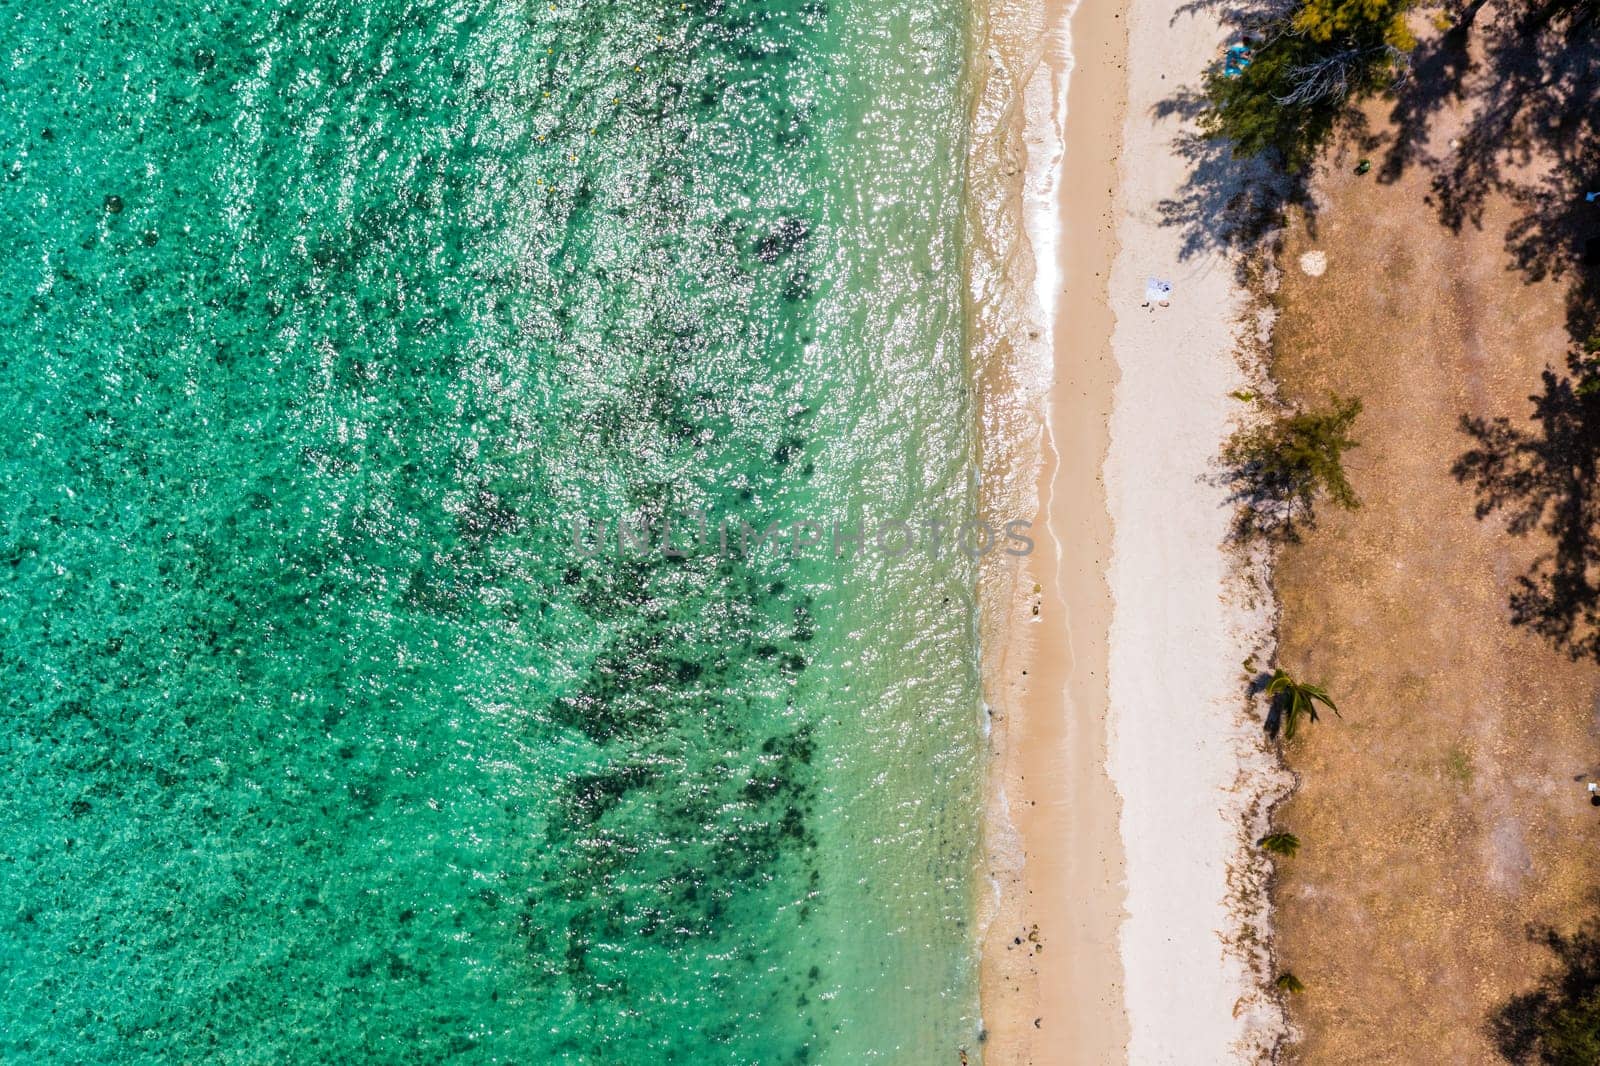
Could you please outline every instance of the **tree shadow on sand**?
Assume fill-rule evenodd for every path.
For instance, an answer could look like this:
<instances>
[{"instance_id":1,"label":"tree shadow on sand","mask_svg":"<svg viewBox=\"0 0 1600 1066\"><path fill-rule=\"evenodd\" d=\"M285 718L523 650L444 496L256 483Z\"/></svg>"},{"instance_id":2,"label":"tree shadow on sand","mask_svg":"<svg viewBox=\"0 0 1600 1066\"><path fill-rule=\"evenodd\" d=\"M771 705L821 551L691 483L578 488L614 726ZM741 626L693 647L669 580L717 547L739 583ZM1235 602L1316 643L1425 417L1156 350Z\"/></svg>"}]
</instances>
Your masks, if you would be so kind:
<instances>
[{"instance_id":1,"label":"tree shadow on sand","mask_svg":"<svg viewBox=\"0 0 1600 1066\"><path fill-rule=\"evenodd\" d=\"M1379 172L1380 181L1395 181L1409 166L1422 165L1433 171L1433 194L1441 222L1453 230L1482 226L1486 202L1496 193L1508 196L1522 212L1506 233L1506 246L1514 265L1532 281L1569 277L1568 329L1573 338L1588 337L1596 320L1595 266L1600 265L1600 200L1590 201L1585 194L1600 188L1600 137L1593 118L1600 106L1600 46L1596 6L1589 0L1515 0L1488 5L1476 0L1457 12L1452 29L1423 41L1412 56L1412 76L1397 88L1390 117L1394 125ZM1444 148L1429 148L1436 123L1445 110L1469 98L1473 101L1457 136Z\"/></svg>"},{"instance_id":2,"label":"tree shadow on sand","mask_svg":"<svg viewBox=\"0 0 1600 1066\"><path fill-rule=\"evenodd\" d=\"M1422 41L1413 57L1413 76L1396 90L1379 181L1393 182L1414 165L1430 171L1433 200L1441 223L1455 232L1483 226L1490 199L1504 196L1518 212L1504 234L1509 267L1531 283L1560 278L1567 283L1566 329L1575 342L1595 333L1600 256L1600 194L1600 142L1593 117L1600 108L1600 44L1593 0L1472 0L1454 12L1452 28ZM1594 476L1600 461L1600 381L1592 348L1579 345L1568 355L1566 374L1547 367L1528 424L1463 416L1461 427L1476 443L1454 465L1455 477L1476 487L1478 518L1504 511L1513 535L1543 534L1550 546L1519 579L1510 600L1512 622L1535 631L1574 658L1600 658L1600 508ZM1439 122L1468 102L1448 145L1440 145Z\"/></svg>"},{"instance_id":3,"label":"tree shadow on sand","mask_svg":"<svg viewBox=\"0 0 1600 1066\"><path fill-rule=\"evenodd\" d=\"M1158 211L1162 226L1180 226L1185 233L1178 257L1183 261L1252 244L1272 227L1281 224L1285 205L1297 199L1292 181L1261 159L1234 159L1230 144L1186 132L1175 139L1174 150L1189 162L1188 174L1178 196L1160 201Z\"/></svg>"},{"instance_id":4,"label":"tree shadow on sand","mask_svg":"<svg viewBox=\"0 0 1600 1066\"><path fill-rule=\"evenodd\" d=\"M1554 955L1558 966L1545 974L1534 990L1514 996L1493 1013L1488 1024L1489 1035L1503 1059L1518 1066L1589 1066L1600 1061L1600 919L1590 919L1569 936L1546 926L1529 929L1530 939L1547 947Z\"/></svg>"},{"instance_id":5,"label":"tree shadow on sand","mask_svg":"<svg viewBox=\"0 0 1600 1066\"><path fill-rule=\"evenodd\" d=\"M1566 375L1547 367L1542 376L1543 392L1533 396L1532 428L1522 428L1506 418L1483 419L1463 416L1460 428L1476 442L1452 467L1457 480L1474 485L1478 518L1504 511L1512 535L1546 534L1551 545L1518 580L1510 599L1513 624L1532 629L1575 658L1600 658L1600 485L1595 480L1600 464L1600 381L1593 356L1579 349L1569 355Z\"/></svg>"},{"instance_id":6,"label":"tree shadow on sand","mask_svg":"<svg viewBox=\"0 0 1600 1066\"><path fill-rule=\"evenodd\" d=\"M1182 228L1184 235L1179 258L1184 261L1253 244L1270 229L1281 224L1286 204L1305 201L1306 185L1286 174L1277 160L1266 157L1238 157L1230 140L1201 136L1194 127L1208 100L1196 86L1185 86L1157 104L1152 113L1156 119L1182 119L1185 129L1173 139L1173 150L1188 163L1186 179L1177 196L1160 201L1158 211L1162 226ZM1295 0L1190 0L1176 8L1170 23L1202 13L1218 19L1226 29L1224 40L1239 40L1248 35L1258 38L1295 8Z\"/></svg>"}]
</instances>

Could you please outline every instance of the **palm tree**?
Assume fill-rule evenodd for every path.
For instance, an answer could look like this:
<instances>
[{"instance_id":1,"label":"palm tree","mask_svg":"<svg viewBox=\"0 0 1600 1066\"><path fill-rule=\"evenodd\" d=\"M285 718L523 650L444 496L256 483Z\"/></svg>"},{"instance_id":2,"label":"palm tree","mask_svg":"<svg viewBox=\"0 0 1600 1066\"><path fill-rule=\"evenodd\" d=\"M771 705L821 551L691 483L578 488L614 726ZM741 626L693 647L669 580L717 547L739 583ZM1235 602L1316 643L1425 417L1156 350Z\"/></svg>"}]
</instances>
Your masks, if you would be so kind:
<instances>
[{"instance_id":1,"label":"palm tree","mask_svg":"<svg viewBox=\"0 0 1600 1066\"><path fill-rule=\"evenodd\" d=\"M1300 718L1306 715L1313 724L1319 720L1316 705L1319 701L1341 718L1338 709L1325 690L1319 686L1297 682L1280 667L1274 673L1266 689L1267 694L1272 697L1284 697L1284 733L1286 739L1293 739Z\"/></svg>"},{"instance_id":2,"label":"palm tree","mask_svg":"<svg viewBox=\"0 0 1600 1066\"><path fill-rule=\"evenodd\" d=\"M1293 857L1299 849L1301 842L1294 834L1286 832L1274 832L1263 837L1258 841L1258 845L1268 852L1286 857Z\"/></svg>"},{"instance_id":3,"label":"palm tree","mask_svg":"<svg viewBox=\"0 0 1600 1066\"><path fill-rule=\"evenodd\" d=\"M1305 991L1305 985L1293 973L1285 972L1276 979L1275 984L1279 989L1292 994L1297 994Z\"/></svg>"}]
</instances>

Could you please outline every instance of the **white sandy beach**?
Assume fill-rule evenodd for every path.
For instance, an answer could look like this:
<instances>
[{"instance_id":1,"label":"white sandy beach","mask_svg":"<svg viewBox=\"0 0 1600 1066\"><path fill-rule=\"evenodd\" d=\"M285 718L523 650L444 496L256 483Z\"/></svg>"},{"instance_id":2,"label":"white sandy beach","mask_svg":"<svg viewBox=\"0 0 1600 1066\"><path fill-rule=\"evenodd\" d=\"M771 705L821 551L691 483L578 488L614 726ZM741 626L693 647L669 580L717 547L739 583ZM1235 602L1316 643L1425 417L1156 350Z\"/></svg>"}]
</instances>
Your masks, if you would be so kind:
<instances>
[{"instance_id":1,"label":"white sandy beach","mask_svg":"<svg viewBox=\"0 0 1600 1066\"><path fill-rule=\"evenodd\" d=\"M1212 463L1241 406L1227 394L1248 385L1234 355L1243 300L1232 262L1212 253L1180 261L1183 227L1162 225L1158 204L1179 195L1190 164L1172 150L1180 121L1156 118L1157 105L1183 86L1193 86L1219 52L1222 30L1208 13L1177 15L1178 0L1132 0L1130 6L1128 107L1120 169L1118 254L1112 274L1113 348L1120 373L1113 409L1105 480L1113 525L1109 770L1122 800L1127 916L1121 931L1126 1004L1130 1022L1129 1062L1138 1064L1254 1062L1274 1043L1283 1020L1274 1000L1260 991L1263 975L1232 945L1243 923L1263 918L1231 898L1231 872L1260 861L1250 848L1253 826L1246 824L1260 796L1283 782L1244 698L1244 661L1257 650L1270 622L1265 607L1246 607L1233 579L1224 491L1211 481ZM1174 283L1170 307L1141 308L1146 279L1155 275Z\"/></svg>"}]
</instances>

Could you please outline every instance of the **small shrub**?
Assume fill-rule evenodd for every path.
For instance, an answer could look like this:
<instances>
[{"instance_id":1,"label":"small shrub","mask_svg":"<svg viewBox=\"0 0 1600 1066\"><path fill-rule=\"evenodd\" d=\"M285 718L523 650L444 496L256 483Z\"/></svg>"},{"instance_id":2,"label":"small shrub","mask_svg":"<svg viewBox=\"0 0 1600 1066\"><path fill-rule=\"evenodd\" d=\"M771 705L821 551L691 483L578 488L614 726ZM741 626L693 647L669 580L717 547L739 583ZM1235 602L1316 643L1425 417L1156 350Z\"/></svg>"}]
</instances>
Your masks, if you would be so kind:
<instances>
[{"instance_id":1,"label":"small shrub","mask_svg":"<svg viewBox=\"0 0 1600 1066\"><path fill-rule=\"evenodd\" d=\"M1600 392L1600 335L1592 335L1584 341L1581 346L1570 354L1569 361L1573 368L1577 382L1575 390L1580 397L1588 397Z\"/></svg>"},{"instance_id":2,"label":"small shrub","mask_svg":"<svg viewBox=\"0 0 1600 1066\"><path fill-rule=\"evenodd\" d=\"M1286 832L1274 832L1263 837L1257 842L1259 846L1270 853L1286 857L1294 857L1301 845L1300 840L1294 834Z\"/></svg>"},{"instance_id":3,"label":"small shrub","mask_svg":"<svg viewBox=\"0 0 1600 1066\"><path fill-rule=\"evenodd\" d=\"M1280 667L1274 673L1265 690L1273 703L1266 725L1269 734L1275 736L1280 724L1286 741L1294 739L1300 720L1307 719L1313 723L1320 721L1317 707L1319 703L1341 716L1336 705L1322 686L1299 682Z\"/></svg>"},{"instance_id":4,"label":"small shrub","mask_svg":"<svg viewBox=\"0 0 1600 1066\"><path fill-rule=\"evenodd\" d=\"M1238 507L1236 532L1242 539L1260 535L1294 539L1300 526L1314 523L1316 502L1323 497L1348 510L1359 506L1359 501L1342 468L1343 453L1358 446L1349 433L1362 408L1360 400L1333 398L1330 410L1287 413L1267 423L1240 430L1224 446L1221 458L1224 469L1223 482L1231 489L1230 501Z\"/></svg>"}]
</instances>

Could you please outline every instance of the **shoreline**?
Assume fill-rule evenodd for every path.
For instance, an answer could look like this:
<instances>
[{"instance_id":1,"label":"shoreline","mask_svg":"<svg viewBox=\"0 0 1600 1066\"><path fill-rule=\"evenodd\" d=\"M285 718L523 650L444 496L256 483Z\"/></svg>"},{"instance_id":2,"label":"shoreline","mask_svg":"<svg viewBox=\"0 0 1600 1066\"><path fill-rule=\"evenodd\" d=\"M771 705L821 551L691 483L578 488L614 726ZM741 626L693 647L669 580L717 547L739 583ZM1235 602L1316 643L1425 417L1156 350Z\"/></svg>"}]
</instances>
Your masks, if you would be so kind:
<instances>
[{"instance_id":1,"label":"shoreline","mask_svg":"<svg viewBox=\"0 0 1600 1066\"><path fill-rule=\"evenodd\" d=\"M973 156L975 213L989 256L973 255L985 507L1020 504L1035 514L1039 549L1027 559L985 567L981 580L984 691L992 726L985 851L990 892L981 916L980 990L987 1064L1263 1061L1282 1038L1283 1010L1273 989L1265 862L1251 845L1285 778L1246 699L1241 664L1272 642L1272 602L1260 562L1230 550L1225 494L1207 475L1242 411L1228 394L1250 383L1237 354L1249 300L1228 252L1183 258L1184 229L1163 216L1160 204L1180 198L1194 165L1173 147L1182 119L1159 116L1158 105L1197 79L1219 50L1224 30L1213 15L1176 16L1177 0L1037 0L1030 6L998 0L991 10ZM1152 311L1139 307L1147 275L1176 281L1172 306ZM983 121L1000 103L991 145Z\"/></svg>"},{"instance_id":2,"label":"shoreline","mask_svg":"<svg viewBox=\"0 0 1600 1066\"><path fill-rule=\"evenodd\" d=\"M1019 446L1026 483L1011 488L1034 503L1038 550L1007 574L986 574L984 688L992 716L989 835L990 879L999 898L984 933L980 984L987 1038L983 1056L991 1066L1043 1062L1100 1065L1126 1061L1129 1024L1124 1007L1118 934L1123 918L1120 801L1107 772L1107 668L1112 605L1106 577L1112 534L1102 476L1116 375L1108 283L1116 252L1116 159L1125 110L1125 1L1048 0L1035 10L1027 47L1008 50L1020 75L1011 121L1022 164L1012 175L1013 215L1027 236L1011 263L1011 283L1031 295L1027 339L1017 338L1018 360L1036 362ZM995 45L1005 54L1004 28L997 28ZM985 478L1004 475L986 460Z\"/></svg>"}]
</instances>

